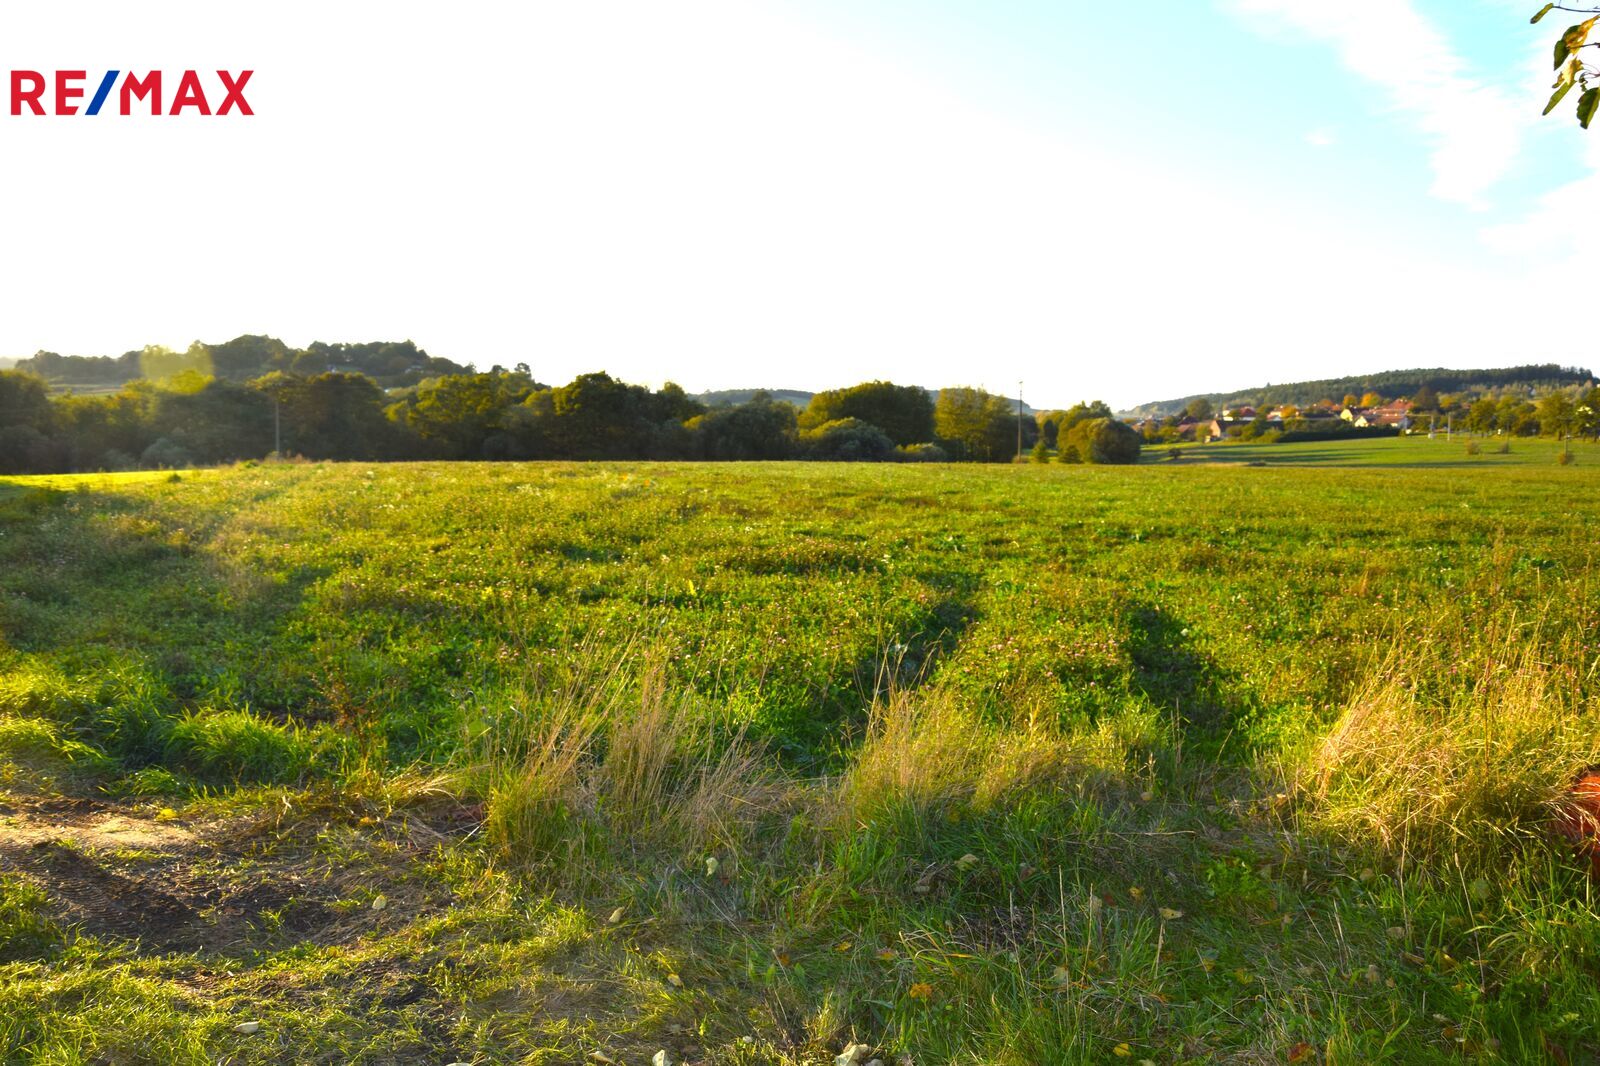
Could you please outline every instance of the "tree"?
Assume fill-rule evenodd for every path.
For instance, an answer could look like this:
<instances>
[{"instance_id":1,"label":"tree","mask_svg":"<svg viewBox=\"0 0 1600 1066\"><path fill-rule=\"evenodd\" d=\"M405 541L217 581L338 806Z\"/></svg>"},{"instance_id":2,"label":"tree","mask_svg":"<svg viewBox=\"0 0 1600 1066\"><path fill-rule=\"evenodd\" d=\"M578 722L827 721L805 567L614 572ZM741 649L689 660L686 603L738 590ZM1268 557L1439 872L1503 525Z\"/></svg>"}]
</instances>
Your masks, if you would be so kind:
<instances>
[{"instance_id":1,"label":"tree","mask_svg":"<svg viewBox=\"0 0 1600 1066\"><path fill-rule=\"evenodd\" d=\"M1425 384L1414 394L1410 402L1409 409L1411 413L1432 413L1437 411L1439 407L1439 400L1435 391L1429 386Z\"/></svg>"},{"instance_id":2,"label":"tree","mask_svg":"<svg viewBox=\"0 0 1600 1066\"><path fill-rule=\"evenodd\" d=\"M935 431L940 438L959 444L967 458L983 461L1008 461L1016 452L1018 420L1012 402L979 389L969 388L948 388L941 391L935 405ZM1024 445L1032 442L1025 438Z\"/></svg>"},{"instance_id":3,"label":"tree","mask_svg":"<svg viewBox=\"0 0 1600 1066\"><path fill-rule=\"evenodd\" d=\"M1541 397L1535 408L1541 432L1560 437L1569 434L1575 422L1576 406L1573 401L1565 392L1553 391Z\"/></svg>"},{"instance_id":4,"label":"tree","mask_svg":"<svg viewBox=\"0 0 1600 1066\"><path fill-rule=\"evenodd\" d=\"M312 458L338 460L368 460L404 454L396 438L400 427L384 417L384 392L366 375L331 372L304 379L276 371L250 383L275 402L284 451Z\"/></svg>"},{"instance_id":5,"label":"tree","mask_svg":"<svg viewBox=\"0 0 1600 1066\"><path fill-rule=\"evenodd\" d=\"M1372 391L1367 391L1362 396L1358 404L1364 408L1368 408L1382 406L1385 402L1384 397L1377 393Z\"/></svg>"},{"instance_id":6,"label":"tree","mask_svg":"<svg viewBox=\"0 0 1600 1066\"><path fill-rule=\"evenodd\" d=\"M423 382L410 397L387 408L388 417L411 429L438 454L447 458L480 458L487 439L501 429L502 417L506 409L523 401L536 387L532 381L519 375L486 373L443 376Z\"/></svg>"},{"instance_id":7,"label":"tree","mask_svg":"<svg viewBox=\"0 0 1600 1066\"><path fill-rule=\"evenodd\" d=\"M796 410L791 404L774 401L765 391L758 391L744 404L717 408L689 420L685 425L691 435L695 456L709 460L772 460L790 458L796 445Z\"/></svg>"},{"instance_id":8,"label":"tree","mask_svg":"<svg viewBox=\"0 0 1600 1066\"><path fill-rule=\"evenodd\" d=\"M1097 464L1130 464L1138 462L1142 442L1139 434L1126 424L1113 418L1096 418L1076 424L1068 435L1069 444L1085 462Z\"/></svg>"},{"instance_id":9,"label":"tree","mask_svg":"<svg viewBox=\"0 0 1600 1066\"><path fill-rule=\"evenodd\" d=\"M272 417L270 399L260 391L241 384L213 379L207 381L198 389L180 391L161 389L154 392L150 421L153 435L166 439L183 450L191 462L208 464L262 456L270 450L272 441ZM185 465L177 462L163 462L156 465Z\"/></svg>"},{"instance_id":10,"label":"tree","mask_svg":"<svg viewBox=\"0 0 1600 1066\"><path fill-rule=\"evenodd\" d=\"M1347 409L1354 408L1358 406L1360 402L1359 398L1353 393L1346 393L1342 399L1342 406Z\"/></svg>"},{"instance_id":11,"label":"tree","mask_svg":"<svg viewBox=\"0 0 1600 1066\"><path fill-rule=\"evenodd\" d=\"M1050 450L1043 436L1041 436L1034 446L1030 454L1030 458L1033 463L1041 464L1048 463L1050 459Z\"/></svg>"},{"instance_id":12,"label":"tree","mask_svg":"<svg viewBox=\"0 0 1600 1066\"><path fill-rule=\"evenodd\" d=\"M1207 421L1214 417L1213 407L1209 400L1203 397L1197 397L1189 402L1184 409L1184 414L1191 420L1198 422Z\"/></svg>"},{"instance_id":13,"label":"tree","mask_svg":"<svg viewBox=\"0 0 1600 1066\"><path fill-rule=\"evenodd\" d=\"M185 353L179 353L170 348L159 345L148 345L140 352L139 363L142 377L158 384L165 384L186 373L192 372L207 378L212 376L213 370L209 352L196 341Z\"/></svg>"},{"instance_id":14,"label":"tree","mask_svg":"<svg viewBox=\"0 0 1600 1066\"><path fill-rule=\"evenodd\" d=\"M800 414L798 424L802 431L814 429L834 421L853 418L875 425L898 446L930 441L934 434L934 402L925 389L915 386L898 386L886 381L873 381L843 389L820 392L814 395L805 410Z\"/></svg>"},{"instance_id":15,"label":"tree","mask_svg":"<svg viewBox=\"0 0 1600 1066\"><path fill-rule=\"evenodd\" d=\"M896 445L878 426L857 418L844 418L801 433L801 442L805 447L807 457L820 460L857 462L866 461L877 462L893 460L896 456Z\"/></svg>"},{"instance_id":16,"label":"tree","mask_svg":"<svg viewBox=\"0 0 1600 1066\"><path fill-rule=\"evenodd\" d=\"M1080 402L1067 410L1058 423L1059 431L1064 432L1069 431L1080 422L1097 418L1110 418L1114 417L1113 413L1105 403L1099 400L1091 402Z\"/></svg>"},{"instance_id":17,"label":"tree","mask_svg":"<svg viewBox=\"0 0 1600 1066\"><path fill-rule=\"evenodd\" d=\"M1496 406L1495 402L1491 397L1483 396L1471 404L1466 416L1466 424L1468 429L1473 432L1487 433L1493 429L1495 424Z\"/></svg>"},{"instance_id":18,"label":"tree","mask_svg":"<svg viewBox=\"0 0 1600 1066\"><path fill-rule=\"evenodd\" d=\"M41 433L48 432L54 421L54 413L50 400L48 387L43 378L23 371L0 371L0 427L26 425Z\"/></svg>"},{"instance_id":19,"label":"tree","mask_svg":"<svg viewBox=\"0 0 1600 1066\"><path fill-rule=\"evenodd\" d=\"M1588 45L1590 36L1600 19L1600 7L1574 8L1547 2L1530 20L1536 24L1553 10L1576 11L1593 16L1568 28L1556 41L1554 47L1554 68L1557 72L1552 94L1543 113L1549 115L1575 87L1581 86L1582 90L1576 108L1576 115L1581 126L1586 130L1600 107L1600 70L1583 62L1579 55L1580 50Z\"/></svg>"},{"instance_id":20,"label":"tree","mask_svg":"<svg viewBox=\"0 0 1600 1066\"><path fill-rule=\"evenodd\" d=\"M1600 438L1600 387L1595 387L1588 390L1579 401L1575 413L1574 430L1581 435Z\"/></svg>"}]
</instances>

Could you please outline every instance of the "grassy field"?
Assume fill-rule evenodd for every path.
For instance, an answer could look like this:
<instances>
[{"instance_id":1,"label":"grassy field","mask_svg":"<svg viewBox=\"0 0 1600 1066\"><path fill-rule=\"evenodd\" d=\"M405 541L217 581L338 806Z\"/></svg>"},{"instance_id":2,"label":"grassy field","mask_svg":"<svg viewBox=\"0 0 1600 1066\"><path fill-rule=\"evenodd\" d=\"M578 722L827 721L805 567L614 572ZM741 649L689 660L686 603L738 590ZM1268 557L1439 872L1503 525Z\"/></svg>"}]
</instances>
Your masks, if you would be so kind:
<instances>
[{"instance_id":1,"label":"grassy field","mask_svg":"<svg viewBox=\"0 0 1600 1066\"><path fill-rule=\"evenodd\" d=\"M1573 773L1600 759L1600 601L1594 581L1600 452L1516 440L1509 455L1408 438L1332 445L1205 446L1134 468L620 464L253 465L154 477L14 479L0 483L0 1061L34 1063L638 1063L825 1063L857 1042L888 1064L1600 1062L1600 917L1585 860L1551 832Z\"/></svg>"}]
</instances>

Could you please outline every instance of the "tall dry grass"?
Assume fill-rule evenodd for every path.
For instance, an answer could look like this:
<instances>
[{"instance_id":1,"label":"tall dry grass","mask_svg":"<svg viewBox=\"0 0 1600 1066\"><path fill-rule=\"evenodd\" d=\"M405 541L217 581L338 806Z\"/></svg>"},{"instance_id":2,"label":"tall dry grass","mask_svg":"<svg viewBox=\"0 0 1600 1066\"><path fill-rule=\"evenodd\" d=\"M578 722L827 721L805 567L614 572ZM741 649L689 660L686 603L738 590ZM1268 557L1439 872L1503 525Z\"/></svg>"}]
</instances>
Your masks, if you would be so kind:
<instances>
[{"instance_id":1,"label":"tall dry grass","mask_svg":"<svg viewBox=\"0 0 1600 1066\"><path fill-rule=\"evenodd\" d=\"M486 833L507 860L525 864L573 861L587 853L671 849L688 852L743 849L758 823L783 805L789 790L773 775L761 748L740 731L720 736L713 716L692 693L668 691L663 672L645 657L629 652L616 655L587 654L559 683L533 677L511 692L474 739L478 757L473 771L487 795Z\"/></svg>"},{"instance_id":2,"label":"tall dry grass","mask_svg":"<svg viewBox=\"0 0 1600 1066\"><path fill-rule=\"evenodd\" d=\"M1102 720L1092 731L1066 732L1050 722L1031 720L1003 730L973 714L951 693L934 687L891 691L872 705L865 739L838 786L834 817L848 825L868 824L895 809L933 815L964 806L983 811L1033 789L1066 787L1076 790L1102 788L1124 780L1128 772L1131 751L1157 744L1163 726L1151 716L1131 711L1122 716Z\"/></svg>"},{"instance_id":3,"label":"tall dry grass","mask_svg":"<svg viewBox=\"0 0 1600 1066\"><path fill-rule=\"evenodd\" d=\"M1447 685L1429 684L1424 672L1446 669L1442 660L1395 657L1352 697L1331 730L1307 751L1296 782L1306 803L1301 813L1313 825L1393 858L1482 864L1503 858L1530 841L1548 837L1575 773L1600 759L1600 714L1581 692L1577 672L1559 656L1543 657L1536 644L1523 642L1484 657L1472 672Z\"/></svg>"}]
</instances>

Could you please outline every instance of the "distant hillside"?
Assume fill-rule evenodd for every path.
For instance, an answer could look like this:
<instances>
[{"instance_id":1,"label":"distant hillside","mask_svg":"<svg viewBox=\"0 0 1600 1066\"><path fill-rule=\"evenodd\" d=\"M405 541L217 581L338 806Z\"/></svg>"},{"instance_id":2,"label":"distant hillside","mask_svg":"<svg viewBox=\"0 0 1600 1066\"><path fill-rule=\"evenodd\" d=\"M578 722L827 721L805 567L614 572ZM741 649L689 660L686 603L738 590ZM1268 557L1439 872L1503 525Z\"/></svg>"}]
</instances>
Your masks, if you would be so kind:
<instances>
[{"instance_id":1,"label":"distant hillside","mask_svg":"<svg viewBox=\"0 0 1600 1066\"><path fill-rule=\"evenodd\" d=\"M755 389L732 389L708 391L697 394L693 397L711 407L739 405L747 402L758 392L765 392L775 400L788 402L803 410L810 402L815 393L800 390L780 389ZM1030 415L1036 413L1035 408L1024 402L1022 408L1024 413ZM939 389L925 389L931 397L937 399Z\"/></svg>"},{"instance_id":2,"label":"distant hillside","mask_svg":"<svg viewBox=\"0 0 1600 1066\"><path fill-rule=\"evenodd\" d=\"M469 367L428 354L410 341L327 344L319 341L298 350L273 337L246 335L213 345L196 341L187 352L177 353L154 347L113 356L65 356L44 350L29 358L14 360L15 368L37 374L56 386L75 390L114 387L145 376L146 365L158 365L165 370L196 369L226 380L247 381L276 370L309 376L333 370L364 373L385 387L413 385L428 377L471 372Z\"/></svg>"},{"instance_id":3,"label":"distant hillside","mask_svg":"<svg viewBox=\"0 0 1600 1066\"><path fill-rule=\"evenodd\" d=\"M744 388L707 391L695 395L694 398L710 407L733 406L749 402L754 395L760 392L765 392L774 400L787 402L803 409L808 405L814 393L800 390Z\"/></svg>"},{"instance_id":4,"label":"distant hillside","mask_svg":"<svg viewBox=\"0 0 1600 1066\"><path fill-rule=\"evenodd\" d=\"M0 357L0 369L11 369L18 361L18 359L14 357Z\"/></svg>"},{"instance_id":5,"label":"distant hillside","mask_svg":"<svg viewBox=\"0 0 1600 1066\"><path fill-rule=\"evenodd\" d=\"M1438 393L1477 392L1515 387L1535 390L1589 383L1595 379L1592 370L1551 364L1495 369L1412 369L1275 385L1271 384L1229 392L1206 393L1147 403L1121 413L1127 417L1164 416L1182 411L1192 400L1204 398L1214 406L1275 406L1285 404L1303 406L1325 400L1340 401L1345 395L1375 392L1388 399L1410 397L1426 385Z\"/></svg>"}]
</instances>

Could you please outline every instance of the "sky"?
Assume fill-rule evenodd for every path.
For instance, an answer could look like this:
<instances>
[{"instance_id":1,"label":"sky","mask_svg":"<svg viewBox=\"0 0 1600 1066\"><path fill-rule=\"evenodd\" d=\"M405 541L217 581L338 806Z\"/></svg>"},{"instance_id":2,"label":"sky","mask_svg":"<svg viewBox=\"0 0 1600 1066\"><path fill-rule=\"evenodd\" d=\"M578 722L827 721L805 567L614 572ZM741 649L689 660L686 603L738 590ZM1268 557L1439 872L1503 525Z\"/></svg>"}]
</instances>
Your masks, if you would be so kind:
<instances>
[{"instance_id":1,"label":"sky","mask_svg":"<svg viewBox=\"0 0 1600 1066\"><path fill-rule=\"evenodd\" d=\"M410 338L433 354L484 367L525 363L552 385L593 369L647 385L820 389L880 378L930 386L974 384L1050 407L1098 397L1118 407L1195 392L1415 366L1486 367L1587 358L1542 321L1581 297L1580 223L1600 196L1600 130L1582 132L1567 109L1541 119L1561 13L1529 27L1537 3L1506 0L706 0L230 2L7 4L0 13L0 70L86 69L90 97L103 70L250 70L250 116L0 116L0 355L99 354L266 332L292 344Z\"/></svg>"}]
</instances>

